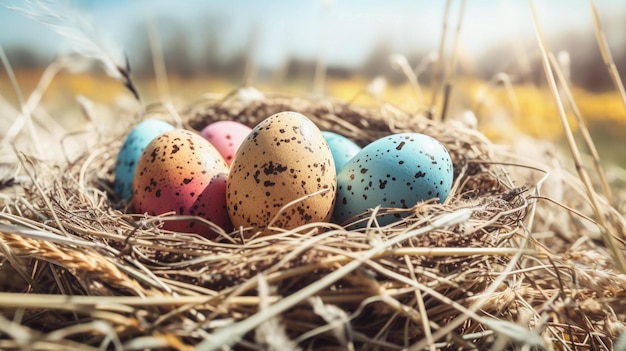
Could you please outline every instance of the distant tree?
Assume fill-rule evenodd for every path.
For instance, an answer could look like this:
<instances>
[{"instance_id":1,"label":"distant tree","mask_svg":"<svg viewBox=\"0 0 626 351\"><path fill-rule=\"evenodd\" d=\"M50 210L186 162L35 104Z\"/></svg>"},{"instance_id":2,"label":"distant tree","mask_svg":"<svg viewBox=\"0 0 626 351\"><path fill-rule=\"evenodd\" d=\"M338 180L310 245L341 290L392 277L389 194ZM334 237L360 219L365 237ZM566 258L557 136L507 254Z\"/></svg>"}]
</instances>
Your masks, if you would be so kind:
<instances>
[{"instance_id":1,"label":"distant tree","mask_svg":"<svg viewBox=\"0 0 626 351\"><path fill-rule=\"evenodd\" d=\"M161 42L162 51L167 73L187 77L193 75L197 70L197 65L194 59L190 41L188 37L188 31L184 28L182 23L174 20L163 18L155 20L157 24L158 35L157 39ZM154 76L154 59L149 36L149 28L148 24L144 22L140 22L136 26L133 37L134 45L128 49L128 54L132 69L134 74L140 76Z\"/></svg>"},{"instance_id":2,"label":"distant tree","mask_svg":"<svg viewBox=\"0 0 626 351\"><path fill-rule=\"evenodd\" d=\"M154 76L153 60L148 35L146 23L140 22L142 23L135 24L133 28L130 32L134 33L132 45L127 48L127 53L133 75L146 77L147 76Z\"/></svg>"},{"instance_id":3,"label":"distant tree","mask_svg":"<svg viewBox=\"0 0 626 351\"><path fill-rule=\"evenodd\" d=\"M541 84L545 80L541 63L539 60L539 51L536 46L535 42L529 40L525 42L518 42L514 43L508 42L497 44L489 48L482 54L478 60L477 71L479 77L486 80L490 80L497 74L502 72L508 74L513 83L526 83Z\"/></svg>"},{"instance_id":4,"label":"distant tree","mask_svg":"<svg viewBox=\"0 0 626 351\"><path fill-rule=\"evenodd\" d=\"M615 88L606 66L604 62L594 34L592 30L583 33L573 32L565 33L559 37L558 44L553 50L564 50L569 53L570 59L571 80L573 84L584 88L591 91L601 91L614 90ZM624 52L624 46L610 48L617 67L621 74L622 79L626 78L625 72L626 68L626 59L623 58Z\"/></svg>"},{"instance_id":5,"label":"distant tree","mask_svg":"<svg viewBox=\"0 0 626 351\"><path fill-rule=\"evenodd\" d=\"M197 66L199 73L210 76L215 75L220 75L221 62L220 64L222 46L221 39L228 24L224 18L213 15L205 15L199 19L198 28L201 38L200 38L199 59Z\"/></svg>"},{"instance_id":6,"label":"distant tree","mask_svg":"<svg viewBox=\"0 0 626 351\"><path fill-rule=\"evenodd\" d=\"M35 68L40 67L48 63L46 61L41 55L41 54L31 48L23 46L8 46L5 51L8 59L12 66L18 68Z\"/></svg>"},{"instance_id":7,"label":"distant tree","mask_svg":"<svg viewBox=\"0 0 626 351\"><path fill-rule=\"evenodd\" d=\"M219 66L219 72L220 76L225 77L239 81L240 79L243 83L244 74L248 60L248 50L245 48L241 48L234 53L221 60Z\"/></svg>"},{"instance_id":8,"label":"distant tree","mask_svg":"<svg viewBox=\"0 0 626 351\"><path fill-rule=\"evenodd\" d=\"M566 52L569 57L569 74L572 84L591 91L603 91L615 89L610 76L604 63L594 35L592 29L588 28L583 32L578 30L562 33L549 39L549 49L556 55L560 52ZM489 79L499 72L505 72L517 83L526 83L530 82L540 85L545 83L545 75L537 43L532 38L518 45L519 50L515 50L509 43L501 43L490 48L480 57L478 69L482 78ZM612 47L611 50L622 79L626 78L626 47Z\"/></svg>"},{"instance_id":9,"label":"distant tree","mask_svg":"<svg viewBox=\"0 0 626 351\"><path fill-rule=\"evenodd\" d=\"M393 70L389 62L389 58L394 52L390 41L386 38L380 38L376 44L374 44L372 49L362 65L360 71L364 75L369 78L372 78L378 76L383 76L387 78L387 80L393 83L399 83L405 80L403 75L397 71Z\"/></svg>"},{"instance_id":10,"label":"distant tree","mask_svg":"<svg viewBox=\"0 0 626 351\"><path fill-rule=\"evenodd\" d=\"M390 60L391 55L399 53L394 51L390 40L386 38L381 38L372 48L369 55L364 61L360 68L359 72L369 78L373 78L379 76L385 77L387 81L393 84L401 84L407 82L407 77L400 71L392 67ZM419 62L421 62L428 54L427 52L416 51L405 54L408 63L411 69L415 69ZM428 83L430 80L430 75L423 75L419 77L421 83Z\"/></svg>"},{"instance_id":11,"label":"distant tree","mask_svg":"<svg viewBox=\"0 0 626 351\"><path fill-rule=\"evenodd\" d=\"M349 67L337 65L329 65L326 70L326 73L328 77L336 78L341 79L348 79L352 77L355 73L353 69Z\"/></svg>"},{"instance_id":12,"label":"distant tree","mask_svg":"<svg viewBox=\"0 0 626 351\"><path fill-rule=\"evenodd\" d=\"M176 74L182 77L192 77L196 72L196 68L187 31L177 22L173 22L168 25L166 34L167 34L163 47L164 53L164 59L167 71L171 74Z\"/></svg>"},{"instance_id":13,"label":"distant tree","mask_svg":"<svg viewBox=\"0 0 626 351\"><path fill-rule=\"evenodd\" d=\"M288 80L295 80L308 79L313 80L314 73L316 64L314 59L304 59L293 57L291 57L286 64L285 75Z\"/></svg>"}]
</instances>

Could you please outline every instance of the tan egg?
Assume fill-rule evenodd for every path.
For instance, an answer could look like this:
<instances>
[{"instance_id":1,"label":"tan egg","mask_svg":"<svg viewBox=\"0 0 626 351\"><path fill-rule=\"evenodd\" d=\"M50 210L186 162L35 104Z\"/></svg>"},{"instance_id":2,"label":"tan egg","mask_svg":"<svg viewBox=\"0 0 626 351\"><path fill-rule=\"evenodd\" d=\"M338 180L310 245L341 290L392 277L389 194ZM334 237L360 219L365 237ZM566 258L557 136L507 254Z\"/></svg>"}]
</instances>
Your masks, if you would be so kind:
<instances>
[{"instance_id":1,"label":"tan egg","mask_svg":"<svg viewBox=\"0 0 626 351\"><path fill-rule=\"evenodd\" d=\"M273 220L272 226L287 229L292 229L306 223L328 221L333 213L336 190L336 176L334 163L331 151L323 135L316 125L304 115L294 112L282 112L273 115L264 120L255 127L241 145L231 166L227 186L227 206L231 220L236 228L250 227L263 232ZM284 206L291 202L302 198L306 198L285 209L281 214L277 215ZM329 189L321 194L305 197L323 189Z\"/></svg>"}]
</instances>

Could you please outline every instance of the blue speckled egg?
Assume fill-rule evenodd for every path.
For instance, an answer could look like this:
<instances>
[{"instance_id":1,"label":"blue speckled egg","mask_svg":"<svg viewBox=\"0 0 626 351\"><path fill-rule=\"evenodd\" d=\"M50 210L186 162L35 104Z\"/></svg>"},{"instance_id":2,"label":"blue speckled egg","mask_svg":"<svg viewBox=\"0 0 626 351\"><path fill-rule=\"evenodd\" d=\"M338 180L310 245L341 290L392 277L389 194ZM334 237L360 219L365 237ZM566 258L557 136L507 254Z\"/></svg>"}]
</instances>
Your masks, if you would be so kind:
<instances>
[{"instance_id":1,"label":"blue speckled egg","mask_svg":"<svg viewBox=\"0 0 626 351\"><path fill-rule=\"evenodd\" d=\"M333 132L327 131L323 131L322 133L327 142L332 154L335 164L335 168L337 173L339 173L345 164L362 149L358 145L351 140L339 134Z\"/></svg>"},{"instance_id":2,"label":"blue speckled egg","mask_svg":"<svg viewBox=\"0 0 626 351\"><path fill-rule=\"evenodd\" d=\"M148 119L136 125L127 137L118 155L115 170L114 190L120 199L127 199L131 197L132 191L132 184L137 162L142 153L149 143L164 132L174 129L174 126L166 122L158 120Z\"/></svg>"},{"instance_id":3,"label":"blue speckled egg","mask_svg":"<svg viewBox=\"0 0 626 351\"><path fill-rule=\"evenodd\" d=\"M447 149L437 140L429 136L416 133L403 133L392 135L376 140L364 148L346 164L338 175L337 182L338 187L334 218L337 222L342 223L353 217L379 205L383 207L398 208L409 208L422 201L434 198L444 201L450 192L453 180L453 165ZM401 218L400 214L379 217L379 223L385 225Z\"/></svg>"}]
</instances>

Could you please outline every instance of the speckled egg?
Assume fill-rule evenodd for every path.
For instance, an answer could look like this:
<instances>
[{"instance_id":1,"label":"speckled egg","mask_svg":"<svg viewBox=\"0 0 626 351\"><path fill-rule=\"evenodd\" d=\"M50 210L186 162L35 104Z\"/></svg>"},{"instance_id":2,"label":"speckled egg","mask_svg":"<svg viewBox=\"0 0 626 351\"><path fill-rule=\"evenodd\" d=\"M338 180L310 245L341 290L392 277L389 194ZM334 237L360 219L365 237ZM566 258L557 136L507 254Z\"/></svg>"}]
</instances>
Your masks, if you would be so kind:
<instances>
[{"instance_id":1,"label":"speckled egg","mask_svg":"<svg viewBox=\"0 0 626 351\"><path fill-rule=\"evenodd\" d=\"M133 204L137 212L157 215L173 211L178 215L189 215L201 217L209 220L228 231L232 228L226 207L226 183L228 176L228 166L218 151L205 138L186 130L176 129L162 134L151 142L146 148L139 159L133 183ZM216 235L209 227L196 220L165 221L164 228L172 231L197 233L211 238Z\"/></svg>"},{"instance_id":2,"label":"speckled egg","mask_svg":"<svg viewBox=\"0 0 626 351\"><path fill-rule=\"evenodd\" d=\"M155 138L166 131L174 129L172 125L166 122L152 119L148 119L136 125L128 135L122 147L119 152L116 162L115 169L114 190L118 197L122 199L127 199L131 197L132 191L132 184L137 162L142 153L147 145Z\"/></svg>"},{"instance_id":3,"label":"speckled egg","mask_svg":"<svg viewBox=\"0 0 626 351\"><path fill-rule=\"evenodd\" d=\"M335 165L336 171L338 174L345 164L354 156L361 150L361 147L351 140L339 134L333 132L327 131L322 132L326 140L332 153Z\"/></svg>"},{"instance_id":4,"label":"speckled egg","mask_svg":"<svg viewBox=\"0 0 626 351\"><path fill-rule=\"evenodd\" d=\"M410 208L420 201L437 198L442 202L446 199L451 188L453 179L453 165L447 149L437 140L429 136L416 133L403 133L388 136L377 140L366 146L346 164L338 176L337 202L334 213L334 219L341 224L350 218L377 206L396 208ZM398 214L379 217L379 223L387 224L402 217Z\"/></svg>"},{"instance_id":5,"label":"speckled egg","mask_svg":"<svg viewBox=\"0 0 626 351\"><path fill-rule=\"evenodd\" d=\"M232 163L228 180L227 197L227 204L230 216L235 228L248 227L267 233L266 227L272 222L272 226L287 229L291 229L306 223L324 221L328 221L332 215L336 190L336 176L332 154L321 132L314 123L302 114L287 111L275 114L265 119L257 125L243 142ZM287 208L278 215L279 211L289 203L323 189L328 190L297 202Z\"/></svg>"},{"instance_id":6,"label":"speckled egg","mask_svg":"<svg viewBox=\"0 0 626 351\"><path fill-rule=\"evenodd\" d=\"M251 128L241 123L233 121L218 121L208 125L201 131L201 135L209 141L221 154L229 166L230 166L239 147L245 138L247 137L251 130Z\"/></svg>"}]
</instances>

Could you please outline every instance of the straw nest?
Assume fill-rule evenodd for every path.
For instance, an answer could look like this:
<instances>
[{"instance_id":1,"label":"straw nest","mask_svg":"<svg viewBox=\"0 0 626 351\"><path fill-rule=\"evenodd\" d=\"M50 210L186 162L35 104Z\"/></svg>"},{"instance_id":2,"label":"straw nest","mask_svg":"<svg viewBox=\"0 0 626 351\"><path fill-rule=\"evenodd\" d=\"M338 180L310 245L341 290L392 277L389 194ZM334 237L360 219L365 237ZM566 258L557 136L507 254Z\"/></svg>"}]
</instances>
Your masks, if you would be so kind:
<instances>
[{"instance_id":1,"label":"straw nest","mask_svg":"<svg viewBox=\"0 0 626 351\"><path fill-rule=\"evenodd\" d=\"M311 223L299 228L248 240L235 231L213 242L197 236L163 231L159 225L173 216L149 217L132 213L127 204L116 200L111 190L114 162L126 131L111 135L71 162L51 163L20 153L18 165L2 176L3 206L0 216L0 309L0 349L69 350L219 349L228 345L236 349L414 350L431 349L510 349L523 348L611 350L626 327L626 276L618 273L609 253L600 241L580 182L557 166L554 155L532 143L536 157L526 159L493 145L481 134L458 123L439 123L387 105L367 107L326 99L278 96L248 102L232 96L217 100L204 98L179 113L186 128L198 130L214 120L236 120L251 125L276 112L292 109L308 116L322 129L335 131L364 144L391 133L411 131L429 134L444 143L454 159L455 181L451 194L444 204L432 201L416 204L406 218L387 226L378 226L375 215L394 209L372 208L365 230L328 223ZM623 244L623 217L603 201L602 212ZM152 108L144 117L171 118L166 109Z\"/></svg>"}]
</instances>

